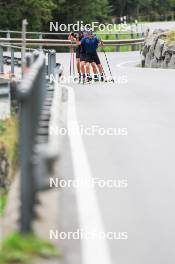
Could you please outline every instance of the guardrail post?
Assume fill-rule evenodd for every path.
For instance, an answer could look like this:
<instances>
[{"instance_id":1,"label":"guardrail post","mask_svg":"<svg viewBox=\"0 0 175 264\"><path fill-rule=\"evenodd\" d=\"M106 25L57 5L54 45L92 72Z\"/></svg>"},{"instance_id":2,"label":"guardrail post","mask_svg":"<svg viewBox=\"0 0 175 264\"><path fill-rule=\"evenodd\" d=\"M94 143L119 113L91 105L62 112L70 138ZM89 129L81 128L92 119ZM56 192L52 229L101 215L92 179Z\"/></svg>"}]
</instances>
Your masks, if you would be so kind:
<instances>
[{"instance_id":1,"label":"guardrail post","mask_svg":"<svg viewBox=\"0 0 175 264\"><path fill-rule=\"evenodd\" d=\"M42 37L42 33L40 31L39 35L39 39L40 39L44 38ZM40 44L39 49L42 49L44 47L41 45Z\"/></svg>"},{"instance_id":2,"label":"guardrail post","mask_svg":"<svg viewBox=\"0 0 175 264\"><path fill-rule=\"evenodd\" d=\"M22 22L22 42L21 57L21 64L22 76L24 75L25 67L25 62L26 46L26 31L27 25L28 23L26 19L25 18Z\"/></svg>"},{"instance_id":3,"label":"guardrail post","mask_svg":"<svg viewBox=\"0 0 175 264\"><path fill-rule=\"evenodd\" d=\"M3 47L0 46L0 73L4 73L4 68L3 55Z\"/></svg>"},{"instance_id":4,"label":"guardrail post","mask_svg":"<svg viewBox=\"0 0 175 264\"><path fill-rule=\"evenodd\" d=\"M135 44L132 44L131 46L131 50L134 51L135 51ZM131 32L131 39L134 39L134 34L132 29Z\"/></svg>"},{"instance_id":5,"label":"guardrail post","mask_svg":"<svg viewBox=\"0 0 175 264\"><path fill-rule=\"evenodd\" d=\"M116 47L116 52L120 52L120 46L118 44ZM116 40L119 40L119 34L116 34Z\"/></svg>"},{"instance_id":6,"label":"guardrail post","mask_svg":"<svg viewBox=\"0 0 175 264\"><path fill-rule=\"evenodd\" d=\"M36 49L33 53L33 62L36 61L37 57L38 59L39 53Z\"/></svg>"},{"instance_id":7,"label":"guardrail post","mask_svg":"<svg viewBox=\"0 0 175 264\"><path fill-rule=\"evenodd\" d=\"M51 72L54 76L55 72L56 64L56 52L57 51L53 50L51 52L51 59L50 57L51 61L50 60L51 63Z\"/></svg>"},{"instance_id":8,"label":"guardrail post","mask_svg":"<svg viewBox=\"0 0 175 264\"><path fill-rule=\"evenodd\" d=\"M136 24L136 35L139 40L140 36L138 28L138 24ZM136 50L139 50L140 49L140 45L138 45L140 44L136 45Z\"/></svg>"},{"instance_id":9,"label":"guardrail post","mask_svg":"<svg viewBox=\"0 0 175 264\"><path fill-rule=\"evenodd\" d=\"M11 38L11 35L9 31L7 31L6 36L6 38ZM8 51L10 52L10 47L8 47L7 50Z\"/></svg>"},{"instance_id":10,"label":"guardrail post","mask_svg":"<svg viewBox=\"0 0 175 264\"><path fill-rule=\"evenodd\" d=\"M26 67L29 68L31 66L32 62L32 56L31 55L27 55L26 58Z\"/></svg>"},{"instance_id":11,"label":"guardrail post","mask_svg":"<svg viewBox=\"0 0 175 264\"><path fill-rule=\"evenodd\" d=\"M20 218L21 226L21 231L23 232L27 232L31 231L32 211L34 197L34 184L32 175L31 156L32 137L33 135L29 120L31 120L31 108L30 106L31 102L27 101L28 102L23 102L21 103L20 112L20 142L21 164L21 202L22 200L21 207L21 220Z\"/></svg>"},{"instance_id":12,"label":"guardrail post","mask_svg":"<svg viewBox=\"0 0 175 264\"><path fill-rule=\"evenodd\" d=\"M51 73L50 65L51 67L50 58L50 50L48 53L48 71L47 72L49 78Z\"/></svg>"},{"instance_id":13,"label":"guardrail post","mask_svg":"<svg viewBox=\"0 0 175 264\"><path fill-rule=\"evenodd\" d=\"M56 52L57 51L53 50L49 52L48 55L48 74L49 78L52 73L54 75L55 74L54 70L55 72L56 62Z\"/></svg>"},{"instance_id":14,"label":"guardrail post","mask_svg":"<svg viewBox=\"0 0 175 264\"><path fill-rule=\"evenodd\" d=\"M8 38L12 37L11 36L9 31L7 31L6 36Z\"/></svg>"},{"instance_id":15,"label":"guardrail post","mask_svg":"<svg viewBox=\"0 0 175 264\"><path fill-rule=\"evenodd\" d=\"M25 75L17 91L18 99L20 103L19 140L20 151L21 185L21 211L20 228L21 232L26 233L31 231L31 226L33 218L33 209L35 201L36 186L35 185L35 163L33 159L34 155L34 146L39 122L39 118L44 100L44 95L46 91L45 78L45 61L43 55L37 57L32 65L29 73Z\"/></svg>"},{"instance_id":16,"label":"guardrail post","mask_svg":"<svg viewBox=\"0 0 175 264\"><path fill-rule=\"evenodd\" d=\"M14 74L14 48L11 47L11 73Z\"/></svg>"}]
</instances>

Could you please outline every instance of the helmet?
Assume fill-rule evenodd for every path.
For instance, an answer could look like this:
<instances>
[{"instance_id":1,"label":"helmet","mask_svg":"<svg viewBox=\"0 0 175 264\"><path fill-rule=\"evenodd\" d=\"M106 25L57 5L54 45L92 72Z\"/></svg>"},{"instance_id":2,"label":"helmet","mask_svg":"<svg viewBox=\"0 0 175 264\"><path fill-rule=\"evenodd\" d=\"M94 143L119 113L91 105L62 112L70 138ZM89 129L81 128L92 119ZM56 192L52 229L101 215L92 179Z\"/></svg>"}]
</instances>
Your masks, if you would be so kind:
<instances>
[{"instance_id":1,"label":"helmet","mask_svg":"<svg viewBox=\"0 0 175 264\"><path fill-rule=\"evenodd\" d=\"M93 35L93 31L90 27L87 31L88 36L89 35Z\"/></svg>"}]
</instances>

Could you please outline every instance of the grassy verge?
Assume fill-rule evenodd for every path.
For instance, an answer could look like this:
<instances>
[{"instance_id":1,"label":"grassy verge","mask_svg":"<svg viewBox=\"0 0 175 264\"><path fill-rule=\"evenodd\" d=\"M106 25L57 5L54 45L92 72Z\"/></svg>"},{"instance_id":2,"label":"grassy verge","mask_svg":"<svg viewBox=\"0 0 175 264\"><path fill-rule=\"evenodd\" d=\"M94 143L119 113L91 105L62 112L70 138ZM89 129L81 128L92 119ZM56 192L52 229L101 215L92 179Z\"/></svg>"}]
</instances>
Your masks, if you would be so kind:
<instances>
[{"instance_id":1,"label":"grassy verge","mask_svg":"<svg viewBox=\"0 0 175 264\"><path fill-rule=\"evenodd\" d=\"M98 35L98 32L97 35L100 39L105 40L119 40L130 39L141 38L141 36L136 34L131 35L130 33L126 34L122 34L114 35L116 34L106 35L107 34ZM107 52L115 52L117 50L120 52L127 52L132 50L132 46L130 45L123 45L125 46L120 46L117 48L116 46L112 46L104 47L104 50ZM136 50L139 50L140 48L139 44L137 48L136 46ZM102 49L100 48L97 50L102 51Z\"/></svg>"},{"instance_id":2,"label":"grassy verge","mask_svg":"<svg viewBox=\"0 0 175 264\"><path fill-rule=\"evenodd\" d=\"M1 148L4 147L6 152L7 157L9 161L11 167L11 171L13 175L15 172L17 161L17 123L16 118L13 114L13 116L5 120L0 120L0 146Z\"/></svg>"},{"instance_id":3,"label":"grassy verge","mask_svg":"<svg viewBox=\"0 0 175 264\"><path fill-rule=\"evenodd\" d=\"M0 190L0 216L2 216L4 212L7 200L7 191L5 190Z\"/></svg>"},{"instance_id":4,"label":"grassy verge","mask_svg":"<svg viewBox=\"0 0 175 264\"><path fill-rule=\"evenodd\" d=\"M169 31L171 32L167 32L165 36L162 38L164 38L166 43L168 46L173 45L175 45L175 31Z\"/></svg>"},{"instance_id":5,"label":"grassy verge","mask_svg":"<svg viewBox=\"0 0 175 264\"><path fill-rule=\"evenodd\" d=\"M19 233L13 233L8 237L1 243L0 252L0 256L1 264L8 264L17 263L19 264L28 263L33 260L38 259L44 259L57 258L62 256L60 251L52 244L48 241L42 240L36 237L34 234L22 235Z\"/></svg>"},{"instance_id":6,"label":"grassy verge","mask_svg":"<svg viewBox=\"0 0 175 264\"><path fill-rule=\"evenodd\" d=\"M5 208L9 186L14 176L16 170L17 158L17 123L16 118L17 117L13 116L8 119L4 120L0 120L0 216L3 215L4 210Z\"/></svg>"}]
</instances>

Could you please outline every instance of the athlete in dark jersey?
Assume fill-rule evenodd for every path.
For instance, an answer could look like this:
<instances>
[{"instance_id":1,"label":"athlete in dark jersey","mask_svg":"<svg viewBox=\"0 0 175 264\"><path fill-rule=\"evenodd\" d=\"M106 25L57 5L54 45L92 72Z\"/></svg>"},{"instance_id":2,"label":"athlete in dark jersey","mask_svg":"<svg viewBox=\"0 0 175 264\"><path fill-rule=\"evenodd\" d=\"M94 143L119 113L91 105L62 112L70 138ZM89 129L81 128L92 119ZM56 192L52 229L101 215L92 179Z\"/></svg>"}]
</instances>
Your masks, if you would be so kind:
<instances>
[{"instance_id":1,"label":"athlete in dark jersey","mask_svg":"<svg viewBox=\"0 0 175 264\"><path fill-rule=\"evenodd\" d=\"M75 35L74 33L74 39L72 39L78 43L78 45L76 49L77 68L79 73L79 82L81 82L81 76L84 84L86 77L86 49L85 45L81 45L81 41L87 37L85 32L79 32L79 34ZM97 70L95 65L92 65L93 70L94 74L96 74Z\"/></svg>"},{"instance_id":2,"label":"athlete in dark jersey","mask_svg":"<svg viewBox=\"0 0 175 264\"><path fill-rule=\"evenodd\" d=\"M81 46L85 46L84 47L86 51L86 60L85 58L86 64L86 71L88 78L87 78L89 82L92 78L90 76L90 64L95 67L97 65L99 71L101 76L101 81L104 81L103 70L103 68L101 64L100 60L98 56L97 51L98 46L102 44L102 43L97 37L93 35L92 31L89 31L87 36L86 38L82 38L81 42ZM98 78L96 73L94 77L96 78L94 79Z\"/></svg>"},{"instance_id":3,"label":"athlete in dark jersey","mask_svg":"<svg viewBox=\"0 0 175 264\"><path fill-rule=\"evenodd\" d=\"M76 49L76 62L77 70L79 77L79 82L81 82L81 71L80 58L81 50L81 46L77 46ZM72 41L76 41L79 40L80 42L83 37L83 32L79 31L81 32L76 33L78 34L72 33L70 34L68 39Z\"/></svg>"},{"instance_id":4,"label":"athlete in dark jersey","mask_svg":"<svg viewBox=\"0 0 175 264\"><path fill-rule=\"evenodd\" d=\"M79 59L80 59L81 47L82 46L77 46L76 49L76 58ZM76 41L78 39L80 42L83 37L83 34L84 33L80 32L76 35L75 34Z\"/></svg>"},{"instance_id":5,"label":"athlete in dark jersey","mask_svg":"<svg viewBox=\"0 0 175 264\"><path fill-rule=\"evenodd\" d=\"M85 47L82 45L78 45L78 47L80 51L80 65L81 71L82 77L81 75L83 83L85 82L86 75L85 70L85 66L86 52ZM85 34L85 33L81 36L82 37L78 39L78 40L80 43L82 39L86 37Z\"/></svg>"}]
</instances>

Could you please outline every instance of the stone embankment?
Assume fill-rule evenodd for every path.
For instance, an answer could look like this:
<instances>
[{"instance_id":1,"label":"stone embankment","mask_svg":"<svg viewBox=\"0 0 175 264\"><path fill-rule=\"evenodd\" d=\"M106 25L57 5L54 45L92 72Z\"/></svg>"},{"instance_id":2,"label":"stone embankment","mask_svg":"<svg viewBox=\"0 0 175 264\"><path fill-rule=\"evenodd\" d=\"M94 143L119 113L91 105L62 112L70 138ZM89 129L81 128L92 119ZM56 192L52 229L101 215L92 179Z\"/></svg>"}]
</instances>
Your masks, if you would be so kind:
<instances>
[{"instance_id":1,"label":"stone embankment","mask_svg":"<svg viewBox=\"0 0 175 264\"><path fill-rule=\"evenodd\" d=\"M166 68L175 69L175 31L173 32L174 31L155 30L153 33L148 30L145 37L145 40L142 52L142 67L155 68Z\"/></svg>"}]
</instances>

